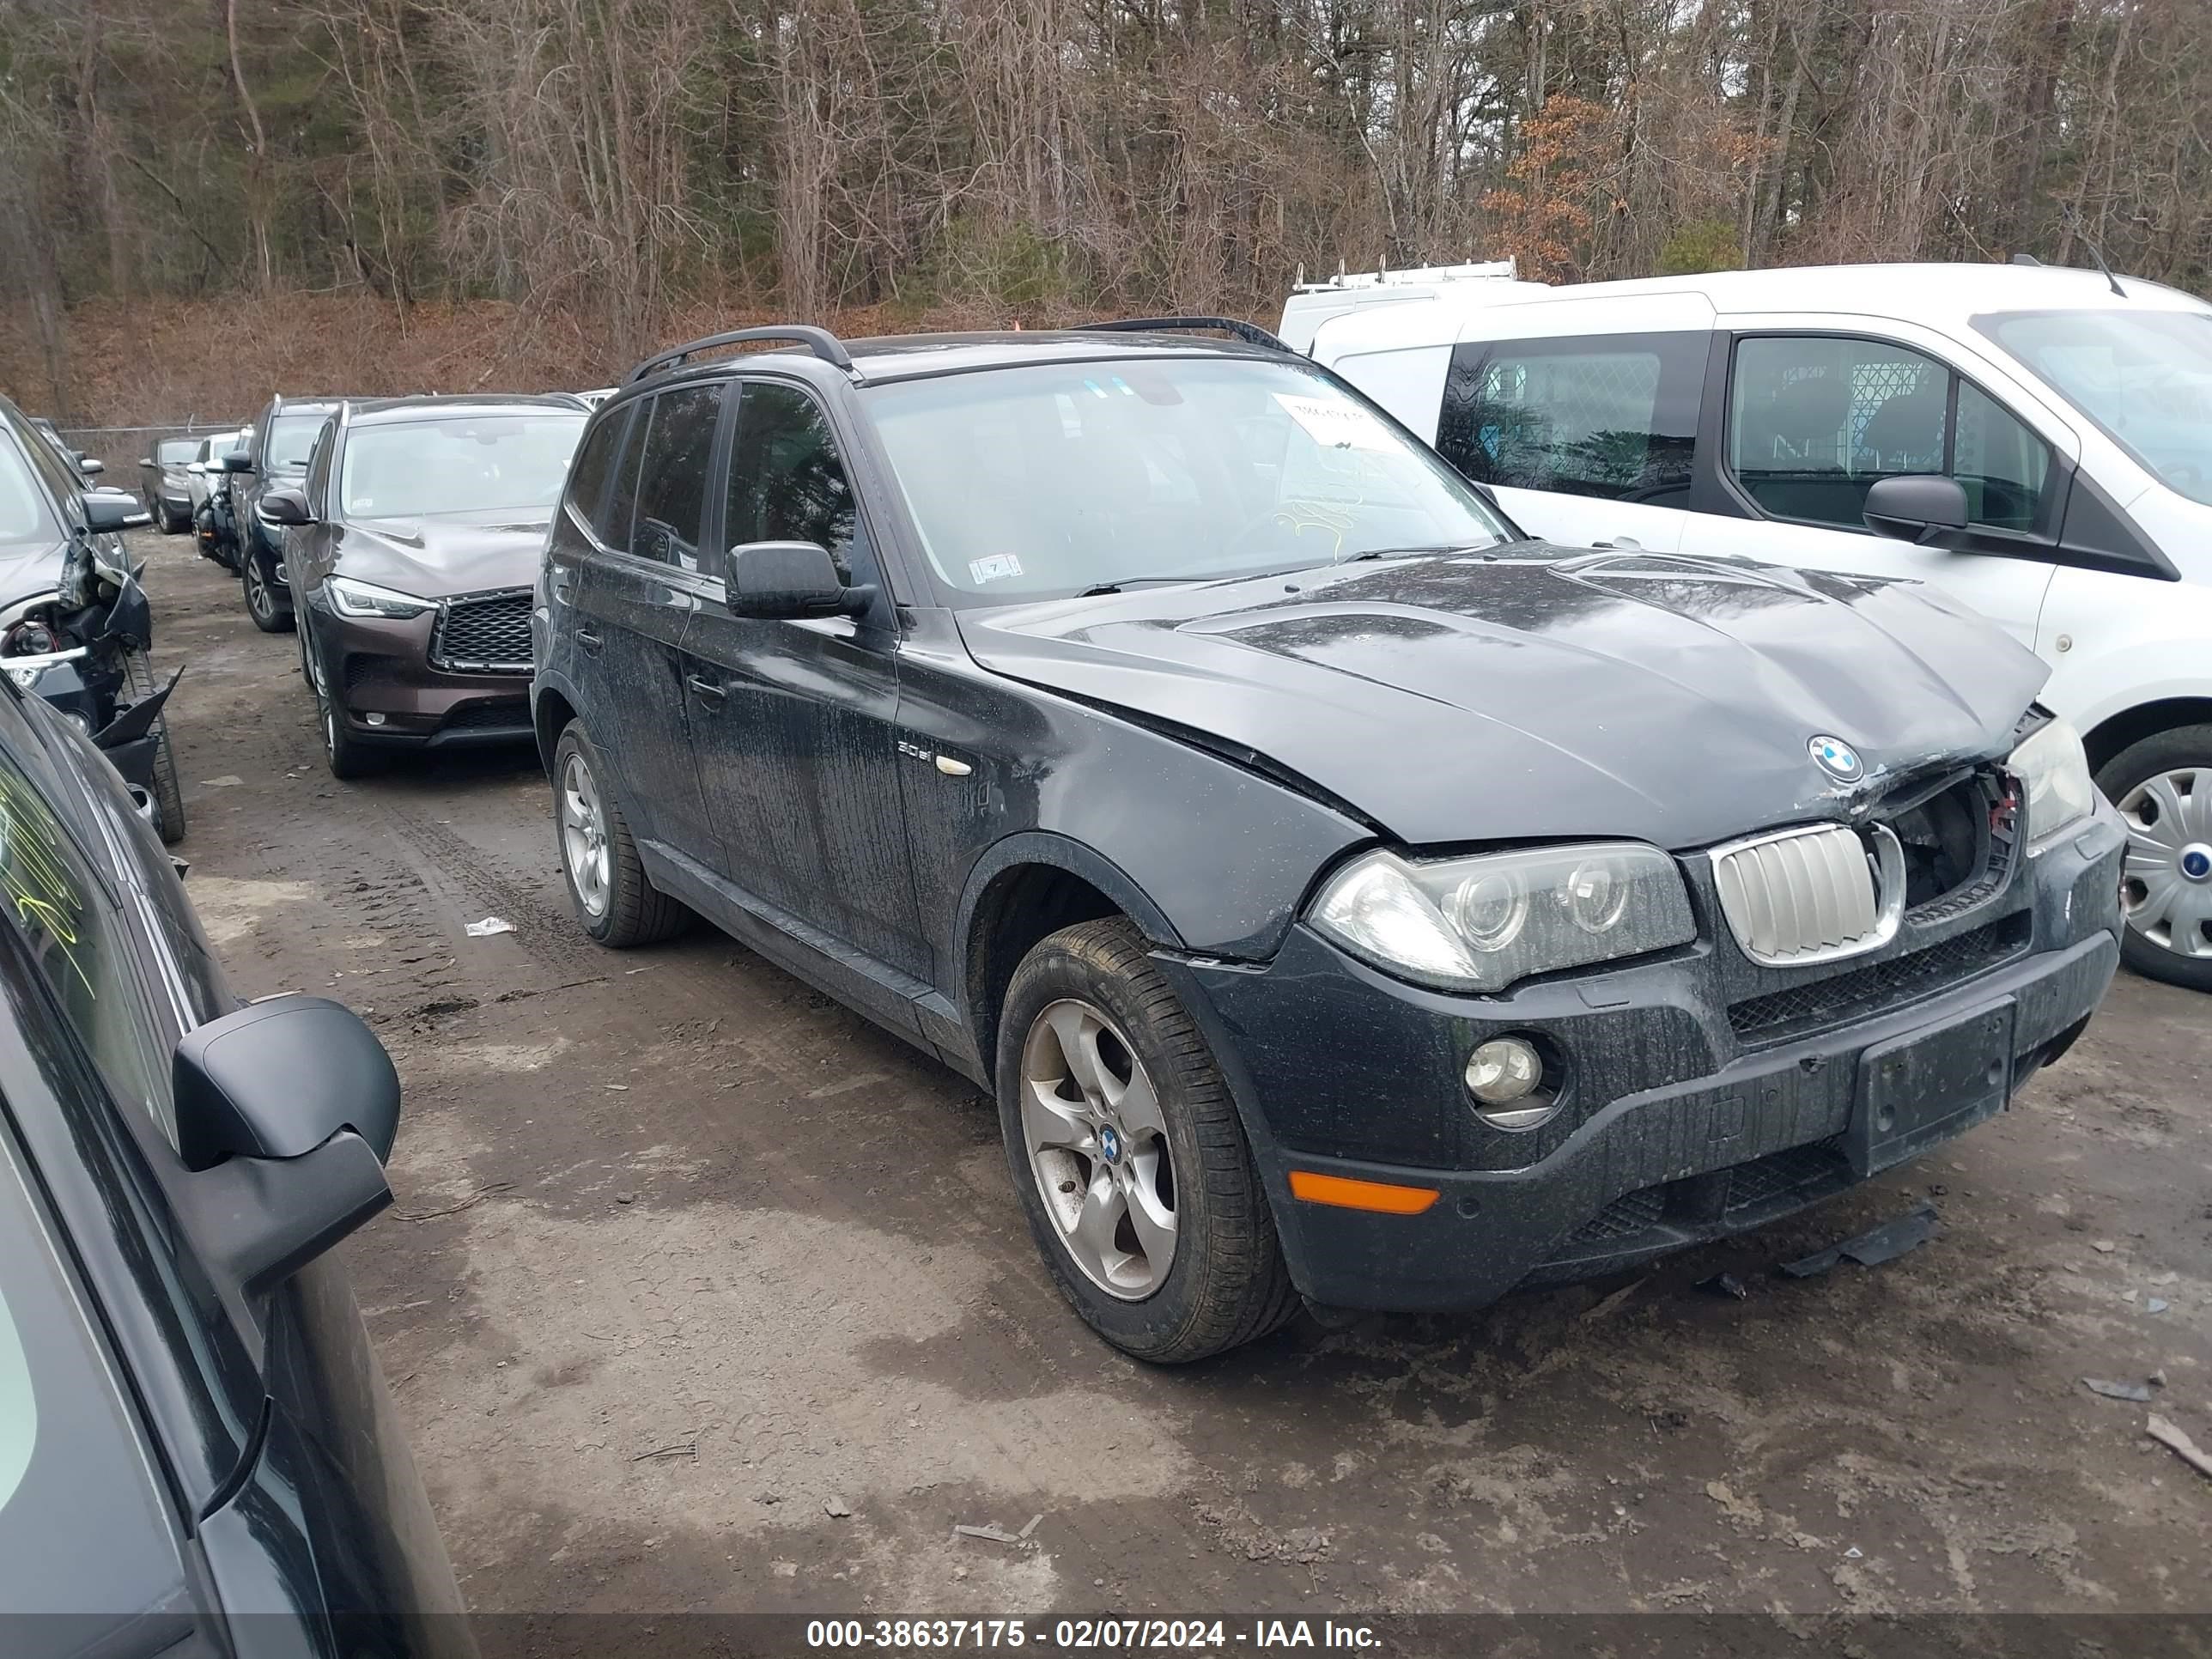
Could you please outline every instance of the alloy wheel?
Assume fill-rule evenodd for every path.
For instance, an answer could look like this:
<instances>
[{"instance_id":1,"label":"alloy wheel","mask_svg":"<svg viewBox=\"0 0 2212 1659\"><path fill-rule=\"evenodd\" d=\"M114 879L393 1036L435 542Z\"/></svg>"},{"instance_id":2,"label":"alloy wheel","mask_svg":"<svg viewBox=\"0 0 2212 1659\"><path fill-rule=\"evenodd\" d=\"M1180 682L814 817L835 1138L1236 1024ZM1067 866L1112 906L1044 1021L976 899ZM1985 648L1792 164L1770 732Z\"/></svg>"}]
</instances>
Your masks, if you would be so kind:
<instances>
[{"instance_id":1,"label":"alloy wheel","mask_svg":"<svg viewBox=\"0 0 2212 1659\"><path fill-rule=\"evenodd\" d=\"M1087 1001L1070 998L1051 1003L1038 1013L1025 1040L1020 1070L1020 1115L1025 1157L1060 1242L1087 1279L1116 1298L1137 1301L1158 1290L1172 1266L1177 1243L1175 1174L1164 1119L1154 1085L1125 1036L1103 1011Z\"/></svg>"},{"instance_id":2,"label":"alloy wheel","mask_svg":"<svg viewBox=\"0 0 2212 1659\"><path fill-rule=\"evenodd\" d=\"M2212 959L2212 769L2191 768L2157 773L2140 782L2117 803L2130 836L2122 884L2123 906L2129 926L2148 942L2187 958Z\"/></svg>"},{"instance_id":3,"label":"alloy wheel","mask_svg":"<svg viewBox=\"0 0 2212 1659\"><path fill-rule=\"evenodd\" d=\"M246 602L249 610L257 618L265 619L272 614L273 605L258 559L249 551L245 559L242 573Z\"/></svg>"},{"instance_id":4,"label":"alloy wheel","mask_svg":"<svg viewBox=\"0 0 2212 1659\"><path fill-rule=\"evenodd\" d=\"M580 755L570 754L562 769L560 791L560 826L562 853L571 884L586 912L595 918L605 913L611 895L611 855L607 842L605 818L596 781Z\"/></svg>"}]
</instances>

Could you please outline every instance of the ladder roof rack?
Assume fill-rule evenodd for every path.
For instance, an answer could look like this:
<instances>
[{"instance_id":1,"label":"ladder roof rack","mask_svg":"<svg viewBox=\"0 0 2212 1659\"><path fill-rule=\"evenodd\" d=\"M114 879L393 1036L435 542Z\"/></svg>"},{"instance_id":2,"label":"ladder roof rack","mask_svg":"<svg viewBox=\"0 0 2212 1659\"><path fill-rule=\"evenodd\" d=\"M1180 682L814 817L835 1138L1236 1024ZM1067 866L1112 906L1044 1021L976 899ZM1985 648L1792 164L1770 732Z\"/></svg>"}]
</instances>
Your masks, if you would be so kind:
<instances>
[{"instance_id":1,"label":"ladder roof rack","mask_svg":"<svg viewBox=\"0 0 2212 1659\"><path fill-rule=\"evenodd\" d=\"M1173 316L1104 321L1078 325L1075 331L1125 332L1188 331L1222 331L1256 346L1291 354L1292 349L1274 334L1256 325L1242 320L1215 316Z\"/></svg>"},{"instance_id":2,"label":"ladder roof rack","mask_svg":"<svg viewBox=\"0 0 2212 1659\"><path fill-rule=\"evenodd\" d=\"M813 356L849 374L854 369L851 356L835 335L823 328L803 325L781 325L743 328L708 336L659 353L641 362L625 376L623 385L635 384L653 374L678 368L698 354L723 346L759 341L779 341L804 345Z\"/></svg>"}]
</instances>

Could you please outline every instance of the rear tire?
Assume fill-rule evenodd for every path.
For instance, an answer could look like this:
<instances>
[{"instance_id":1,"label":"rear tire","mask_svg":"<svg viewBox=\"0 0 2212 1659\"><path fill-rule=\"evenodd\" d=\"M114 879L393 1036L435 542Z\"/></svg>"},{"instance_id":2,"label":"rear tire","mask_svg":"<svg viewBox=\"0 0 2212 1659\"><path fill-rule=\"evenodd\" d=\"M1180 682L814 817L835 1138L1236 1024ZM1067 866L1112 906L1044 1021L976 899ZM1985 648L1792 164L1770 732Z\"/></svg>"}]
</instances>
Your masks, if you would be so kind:
<instances>
[{"instance_id":1,"label":"rear tire","mask_svg":"<svg viewBox=\"0 0 2212 1659\"><path fill-rule=\"evenodd\" d=\"M173 845L182 840L186 831L186 815L165 710L153 727L155 746L152 772L158 833L164 844ZM125 658L126 677L136 701L158 690L158 681L144 651L132 651Z\"/></svg>"},{"instance_id":2,"label":"rear tire","mask_svg":"<svg viewBox=\"0 0 2212 1659\"><path fill-rule=\"evenodd\" d=\"M2095 780L2099 789L2119 807L2130 836L2124 885L2123 961L2142 975L2202 992L2212 992L2212 723L2160 732L2130 746L2106 763ZM2168 908L2157 907L2154 894L2171 895Z\"/></svg>"},{"instance_id":3,"label":"rear tire","mask_svg":"<svg viewBox=\"0 0 2212 1659\"><path fill-rule=\"evenodd\" d=\"M652 886L599 754L581 722L572 720L563 730L556 745L551 770L556 849L578 921L594 941L613 949L627 949L666 939L684 929L691 917L687 907Z\"/></svg>"},{"instance_id":4,"label":"rear tire","mask_svg":"<svg viewBox=\"0 0 2212 1659\"><path fill-rule=\"evenodd\" d=\"M1044 939L1017 969L1004 1002L995 1066L1002 1133L1018 1196L1049 1273L1085 1322L1117 1349L1155 1364L1188 1364L1263 1337L1288 1321L1301 1304L1281 1253L1268 1200L1230 1091L1200 1032L1151 958L1139 930L1119 916L1078 924ZM1103 1253L1085 1245L1085 1218L1101 1193L1105 1222L1091 1239L1108 1241ZM1076 1030L1088 1060L1068 1054L1060 1034Z\"/></svg>"}]
</instances>

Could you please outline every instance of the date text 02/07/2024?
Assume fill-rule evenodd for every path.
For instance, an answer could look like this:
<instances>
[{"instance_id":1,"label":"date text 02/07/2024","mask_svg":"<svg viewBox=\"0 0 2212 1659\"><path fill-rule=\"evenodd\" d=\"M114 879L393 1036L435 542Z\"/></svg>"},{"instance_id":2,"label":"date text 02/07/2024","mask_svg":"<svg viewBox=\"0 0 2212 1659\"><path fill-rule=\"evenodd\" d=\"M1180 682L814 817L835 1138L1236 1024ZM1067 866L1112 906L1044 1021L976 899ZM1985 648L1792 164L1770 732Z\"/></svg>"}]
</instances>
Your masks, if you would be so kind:
<instances>
[{"instance_id":1,"label":"date text 02/07/2024","mask_svg":"<svg viewBox=\"0 0 2212 1659\"><path fill-rule=\"evenodd\" d=\"M1255 1618L1241 1626L1224 1619L1123 1619L1090 1617L1061 1619L1034 1628L1022 1618L981 1619L814 1620L806 1624L805 1642L811 1650L890 1650L1038 1647L1049 1651L1221 1650L1238 1646L1259 1649L1322 1648L1370 1651L1380 1649L1381 1637L1369 1626L1328 1620Z\"/></svg>"}]
</instances>

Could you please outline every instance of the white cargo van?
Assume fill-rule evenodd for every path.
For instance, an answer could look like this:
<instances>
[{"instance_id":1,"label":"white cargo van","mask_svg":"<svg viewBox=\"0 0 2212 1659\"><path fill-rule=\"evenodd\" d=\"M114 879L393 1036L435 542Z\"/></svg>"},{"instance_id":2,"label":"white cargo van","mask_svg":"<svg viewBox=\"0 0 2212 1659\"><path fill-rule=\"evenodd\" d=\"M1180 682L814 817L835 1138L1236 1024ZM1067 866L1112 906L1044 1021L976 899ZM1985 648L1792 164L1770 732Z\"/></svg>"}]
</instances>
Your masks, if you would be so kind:
<instances>
[{"instance_id":1,"label":"white cargo van","mask_svg":"<svg viewBox=\"0 0 2212 1659\"><path fill-rule=\"evenodd\" d=\"M1386 405L1534 533L1559 542L1842 569L1930 581L2011 629L2052 666L2044 701L2082 732L2099 781L2130 822L2127 961L2141 972L2212 990L2212 305L2162 285L2064 268L1957 264L1803 268L1553 288L1512 283L1454 283L1413 301L1329 316L1313 332L1310 351Z\"/></svg>"}]
</instances>

